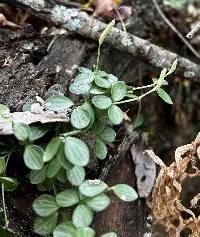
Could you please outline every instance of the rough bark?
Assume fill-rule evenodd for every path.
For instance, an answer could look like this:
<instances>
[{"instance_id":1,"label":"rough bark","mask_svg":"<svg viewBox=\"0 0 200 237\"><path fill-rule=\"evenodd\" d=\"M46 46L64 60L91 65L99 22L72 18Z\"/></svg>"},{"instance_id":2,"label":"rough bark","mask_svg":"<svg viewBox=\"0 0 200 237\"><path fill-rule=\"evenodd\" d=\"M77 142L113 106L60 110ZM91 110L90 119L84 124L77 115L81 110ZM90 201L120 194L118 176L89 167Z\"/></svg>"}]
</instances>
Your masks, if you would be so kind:
<instances>
[{"instance_id":1,"label":"rough bark","mask_svg":"<svg viewBox=\"0 0 200 237\"><path fill-rule=\"evenodd\" d=\"M156 45L152 44L148 41L126 33L114 27L112 31L108 36L105 41L106 42L113 46L113 47L127 52L136 57L136 55L146 62L158 68L168 68L177 57L179 61L176 73L194 81L199 82L200 76L200 66L197 64L183 57L181 57L174 53L159 47ZM15 1L6 1L29 9L34 13L50 19L53 23L57 24L62 25L62 27L69 31L77 33L85 37L95 39L93 40L98 40L100 36L106 25L103 23L90 17L76 9L66 9L65 7L57 5L50 6L41 0L34 1L28 0L19 0Z\"/></svg>"}]
</instances>

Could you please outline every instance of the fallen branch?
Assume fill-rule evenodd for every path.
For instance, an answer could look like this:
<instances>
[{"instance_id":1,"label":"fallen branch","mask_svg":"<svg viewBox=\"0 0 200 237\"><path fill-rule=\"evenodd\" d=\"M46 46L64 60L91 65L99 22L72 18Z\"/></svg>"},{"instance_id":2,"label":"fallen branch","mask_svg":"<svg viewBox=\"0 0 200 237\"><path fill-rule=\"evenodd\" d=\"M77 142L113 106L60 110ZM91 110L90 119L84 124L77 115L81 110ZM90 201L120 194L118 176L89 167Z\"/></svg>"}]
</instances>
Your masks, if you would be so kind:
<instances>
[{"instance_id":1,"label":"fallen branch","mask_svg":"<svg viewBox=\"0 0 200 237\"><path fill-rule=\"evenodd\" d=\"M148 41L135 36L124 32L116 28L113 28L111 33L108 36L105 41L111 45L115 48L129 53L135 57L136 56L140 58L144 61L155 67L162 69L163 68L169 68L172 63L177 58L179 62L176 72L177 74L196 82L200 83L200 65L193 62L188 59L181 57L174 53L152 44ZM4 0L3 2L9 3L16 6L21 7L28 9L33 13L39 16L44 17L50 20L55 24L61 25L65 29L67 30L95 40L99 39L100 35L105 28L105 24L95 19L76 9L68 9L63 6L55 5L56 4L51 5L43 0Z\"/></svg>"},{"instance_id":2,"label":"fallen branch","mask_svg":"<svg viewBox=\"0 0 200 237\"><path fill-rule=\"evenodd\" d=\"M66 114L68 113L66 111L61 113L56 113L52 111L44 111L44 108L38 103L36 103L32 105L33 109L30 113L30 111L24 112L19 112L9 113L4 114L5 122L1 123L0 124L0 135L9 135L13 134L13 124L18 123L31 124L39 122L42 123L62 122L69 122L69 118Z\"/></svg>"},{"instance_id":3,"label":"fallen branch","mask_svg":"<svg viewBox=\"0 0 200 237\"><path fill-rule=\"evenodd\" d=\"M126 157L127 153L130 152L130 149L133 145L139 138L139 133L135 132L132 132L132 133L125 136L122 142L118 148L117 151L117 153L113 156L110 155L108 160L105 164L103 169L102 169L100 174L99 177L102 181L105 181L110 173L111 169L117 165L120 162L121 158Z\"/></svg>"}]
</instances>

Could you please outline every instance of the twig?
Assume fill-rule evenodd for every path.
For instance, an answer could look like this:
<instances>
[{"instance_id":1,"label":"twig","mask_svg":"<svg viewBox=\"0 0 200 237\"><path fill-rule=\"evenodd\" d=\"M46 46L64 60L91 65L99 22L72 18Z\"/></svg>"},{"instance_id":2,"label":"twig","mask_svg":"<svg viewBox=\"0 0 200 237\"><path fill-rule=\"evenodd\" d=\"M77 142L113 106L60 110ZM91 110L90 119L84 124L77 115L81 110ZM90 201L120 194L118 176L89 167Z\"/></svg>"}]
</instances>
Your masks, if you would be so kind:
<instances>
[{"instance_id":1,"label":"twig","mask_svg":"<svg viewBox=\"0 0 200 237\"><path fill-rule=\"evenodd\" d=\"M133 132L129 135L125 136L122 142L118 148L116 155L112 156L109 157L109 159L104 166L104 167L101 172L99 178L100 179L103 181L105 181L112 168L113 167L117 165L121 159L121 158L126 156L126 153L130 151L130 149L135 141L138 140L139 136L140 135L136 132Z\"/></svg>"},{"instance_id":2,"label":"twig","mask_svg":"<svg viewBox=\"0 0 200 237\"><path fill-rule=\"evenodd\" d=\"M161 69L170 67L173 61L177 58L179 63L176 70L176 74L180 75L193 81L200 83L200 65L193 62L188 59L179 56L175 53L169 51L159 47L159 46L152 44L148 41L135 36L131 34L126 33L114 27L107 37L105 41L115 48L129 53L133 56L136 56L153 66ZM106 25L98 20L95 19L76 9L66 9L65 7L56 5L52 8L49 7L44 0L4 0L2 1L22 8L29 9L32 13L49 20L55 24L57 24L61 26L65 29L72 32L91 39L98 40L103 30L105 29Z\"/></svg>"},{"instance_id":3,"label":"twig","mask_svg":"<svg viewBox=\"0 0 200 237\"><path fill-rule=\"evenodd\" d=\"M59 113L55 113L52 111L43 111L41 110L37 112L36 109L34 112L34 110L31 112L18 112L10 113L6 115L6 120L5 122L0 124L0 135L9 135L13 134L13 123L19 123L30 124L38 122L43 123L62 122L69 122L69 118L67 115L67 111L65 112ZM40 106L39 104L34 104L37 105L37 109L41 107ZM43 109L42 105L41 108L42 109Z\"/></svg>"},{"instance_id":4,"label":"twig","mask_svg":"<svg viewBox=\"0 0 200 237\"><path fill-rule=\"evenodd\" d=\"M198 23L197 24L186 36L188 39L192 39L193 38L199 33L200 33L200 22Z\"/></svg>"},{"instance_id":5,"label":"twig","mask_svg":"<svg viewBox=\"0 0 200 237\"><path fill-rule=\"evenodd\" d=\"M195 49L185 38L176 28L165 15L161 9L158 3L157 4L157 0L152 0L152 1L156 8L158 12L162 18L167 24L178 36L183 42L190 50L197 58L200 58L200 55Z\"/></svg>"}]
</instances>

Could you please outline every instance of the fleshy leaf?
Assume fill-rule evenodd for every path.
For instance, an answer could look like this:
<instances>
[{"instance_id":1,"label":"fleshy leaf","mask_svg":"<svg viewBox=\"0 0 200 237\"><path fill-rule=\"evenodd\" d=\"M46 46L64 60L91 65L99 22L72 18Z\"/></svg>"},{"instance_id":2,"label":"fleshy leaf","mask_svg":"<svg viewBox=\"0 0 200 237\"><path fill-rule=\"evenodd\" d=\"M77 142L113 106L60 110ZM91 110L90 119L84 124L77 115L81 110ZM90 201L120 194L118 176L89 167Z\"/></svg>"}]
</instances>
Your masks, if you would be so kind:
<instances>
[{"instance_id":1,"label":"fleshy leaf","mask_svg":"<svg viewBox=\"0 0 200 237\"><path fill-rule=\"evenodd\" d=\"M85 166L88 164L89 160L89 150L87 145L86 144L86 143L79 139L74 137L67 137L65 141L65 154L67 159L73 164L79 166Z\"/></svg>"},{"instance_id":2,"label":"fleshy leaf","mask_svg":"<svg viewBox=\"0 0 200 237\"><path fill-rule=\"evenodd\" d=\"M106 184L100 180L87 180L81 184L79 188L79 189L81 193L82 194L87 197L93 197L102 193L108 188L107 184Z\"/></svg>"},{"instance_id":3,"label":"fleshy leaf","mask_svg":"<svg viewBox=\"0 0 200 237\"><path fill-rule=\"evenodd\" d=\"M42 148L36 145L27 145L24 152L24 161L27 167L33 170L38 170L42 169L44 164L43 157L44 152L43 152Z\"/></svg>"},{"instance_id":4,"label":"fleshy leaf","mask_svg":"<svg viewBox=\"0 0 200 237\"><path fill-rule=\"evenodd\" d=\"M99 109L108 109L111 105L112 104L112 100L108 97L103 95L98 95L96 97L95 95L92 99L92 102L95 106L96 107Z\"/></svg>"},{"instance_id":5,"label":"fleshy leaf","mask_svg":"<svg viewBox=\"0 0 200 237\"><path fill-rule=\"evenodd\" d=\"M44 194L40 196L33 202L33 208L36 213L37 214L42 217L46 217L51 215L55 213L59 208L59 207L56 202L56 199L52 196L45 194Z\"/></svg>"},{"instance_id":6,"label":"fleshy leaf","mask_svg":"<svg viewBox=\"0 0 200 237\"><path fill-rule=\"evenodd\" d=\"M75 209L73 213L72 218L73 224L76 225L74 226L78 228L85 227L89 227L87 226L91 225L93 218L93 214L90 208L83 204L79 205L75 208Z\"/></svg>"},{"instance_id":7,"label":"fleshy leaf","mask_svg":"<svg viewBox=\"0 0 200 237\"><path fill-rule=\"evenodd\" d=\"M111 106L108 111L108 116L110 120L114 125L118 125L122 122L124 117L123 112L119 107L115 105L111 105Z\"/></svg>"},{"instance_id":8,"label":"fleshy leaf","mask_svg":"<svg viewBox=\"0 0 200 237\"><path fill-rule=\"evenodd\" d=\"M62 96L51 96L53 97L49 97L45 102L44 105L46 109L51 110L56 112L60 112L65 110L71 107L72 105L73 107L73 103L68 97Z\"/></svg>"},{"instance_id":9,"label":"fleshy leaf","mask_svg":"<svg viewBox=\"0 0 200 237\"><path fill-rule=\"evenodd\" d=\"M134 189L128 185L124 184L118 184L116 185L110 188L112 189L110 190L114 190L113 191L120 199L124 201L129 202L136 200L138 197L138 195Z\"/></svg>"}]
</instances>

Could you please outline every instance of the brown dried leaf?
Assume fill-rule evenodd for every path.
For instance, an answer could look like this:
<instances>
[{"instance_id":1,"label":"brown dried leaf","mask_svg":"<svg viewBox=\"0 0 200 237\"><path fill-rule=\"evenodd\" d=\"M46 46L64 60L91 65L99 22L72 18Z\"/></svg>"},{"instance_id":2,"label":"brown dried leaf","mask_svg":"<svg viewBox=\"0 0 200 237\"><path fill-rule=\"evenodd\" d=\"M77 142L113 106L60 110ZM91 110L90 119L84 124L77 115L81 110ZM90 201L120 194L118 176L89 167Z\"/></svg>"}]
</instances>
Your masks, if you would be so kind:
<instances>
[{"instance_id":1,"label":"brown dried leaf","mask_svg":"<svg viewBox=\"0 0 200 237\"><path fill-rule=\"evenodd\" d=\"M200 193L193 196L190 201L190 206L185 206L181 196L184 190L183 185L186 180L200 176L200 171L197 166L197 151L199 151L200 143L200 132L195 141L190 144L177 148L175 155L175 162L168 167L164 165L161 165L161 169L156 181L152 194L151 209L156 225L157 224L164 226L168 237L180 237L183 230L187 229L186 228L191 230L191 234L188 235L188 237L200 237L200 215L195 214L195 207L196 209L200 200ZM159 157L155 156L151 151L147 151L150 157L155 160L156 163L163 164ZM187 217L183 217L181 213L187 213ZM190 172L192 168L192 172Z\"/></svg>"},{"instance_id":2,"label":"brown dried leaf","mask_svg":"<svg viewBox=\"0 0 200 237\"><path fill-rule=\"evenodd\" d=\"M122 6L118 7L117 3L118 4L122 2L121 1L111 0L94 0L93 3L95 8L94 15L95 16L101 16L110 19L114 19L119 20L127 18L132 14L131 8L130 7Z\"/></svg>"},{"instance_id":3,"label":"brown dried leaf","mask_svg":"<svg viewBox=\"0 0 200 237\"><path fill-rule=\"evenodd\" d=\"M135 164L135 174L137 178L137 187L139 196L143 198L147 198L150 194L154 185L155 180L156 176L156 166L154 161L148 157L148 155L144 153L144 151L148 145L148 138L147 134L143 133L141 136L141 138L138 143L133 144L131 148L131 152L133 160Z\"/></svg>"}]
</instances>

